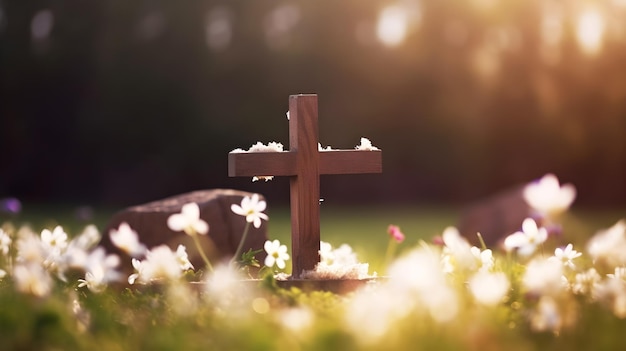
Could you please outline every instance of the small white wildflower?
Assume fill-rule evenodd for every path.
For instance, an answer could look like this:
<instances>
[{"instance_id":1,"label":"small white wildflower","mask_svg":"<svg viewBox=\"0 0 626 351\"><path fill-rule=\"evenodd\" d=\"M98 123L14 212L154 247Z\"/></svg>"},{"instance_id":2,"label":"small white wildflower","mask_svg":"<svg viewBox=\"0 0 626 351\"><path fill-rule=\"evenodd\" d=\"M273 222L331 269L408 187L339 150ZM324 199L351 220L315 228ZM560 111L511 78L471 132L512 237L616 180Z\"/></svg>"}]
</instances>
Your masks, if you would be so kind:
<instances>
[{"instance_id":1,"label":"small white wildflower","mask_svg":"<svg viewBox=\"0 0 626 351\"><path fill-rule=\"evenodd\" d=\"M481 271L488 271L492 269L494 265L494 260L492 250L488 249L482 250L475 246L470 247L470 251L474 257Z\"/></svg>"},{"instance_id":2,"label":"small white wildflower","mask_svg":"<svg viewBox=\"0 0 626 351\"><path fill-rule=\"evenodd\" d=\"M531 317L530 323L533 330L538 331L551 331L555 332L560 330L563 322L557 303L551 296L542 296L536 308Z\"/></svg>"},{"instance_id":3,"label":"small white wildflower","mask_svg":"<svg viewBox=\"0 0 626 351\"><path fill-rule=\"evenodd\" d=\"M41 240L43 244L45 249L49 252L59 253L67 247L68 243L68 236L65 232L61 226L56 226L52 232L47 229L43 229L41 233Z\"/></svg>"},{"instance_id":4,"label":"small white wildflower","mask_svg":"<svg viewBox=\"0 0 626 351\"><path fill-rule=\"evenodd\" d=\"M91 272L90 283L94 287L89 289L96 292L101 290L108 283L120 280L121 274L115 269L119 266L120 260L119 256L112 254L107 254L103 247L98 247L89 254L86 260L85 267L85 272Z\"/></svg>"},{"instance_id":5,"label":"small white wildflower","mask_svg":"<svg viewBox=\"0 0 626 351\"><path fill-rule=\"evenodd\" d=\"M626 281L610 277L599 283L595 291L595 296L598 301L609 307L618 318L626 318Z\"/></svg>"},{"instance_id":6,"label":"small white wildflower","mask_svg":"<svg viewBox=\"0 0 626 351\"><path fill-rule=\"evenodd\" d=\"M596 289L601 281L601 277L598 273L595 268L591 268L586 271L579 273L575 275L573 284L571 285L571 289L574 294L583 295L589 294L593 297L595 289Z\"/></svg>"},{"instance_id":7,"label":"small white wildflower","mask_svg":"<svg viewBox=\"0 0 626 351\"><path fill-rule=\"evenodd\" d=\"M484 305L491 306L498 304L504 299L510 287L510 283L506 275L502 272L490 273L486 271L478 271L469 281L469 288L476 301Z\"/></svg>"},{"instance_id":8,"label":"small white wildflower","mask_svg":"<svg viewBox=\"0 0 626 351\"><path fill-rule=\"evenodd\" d=\"M576 188L571 184L560 185L557 177L553 174L547 174L540 179L527 185L524 189L523 196L530 207L543 214L550 215L554 215L562 212L568 209L576 197Z\"/></svg>"},{"instance_id":9,"label":"small white wildflower","mask_svg":"<svg viewBox=\"0 0 626 351\"><path fill-rule=\"evenodd\" d=\"M4 256L8 255L9 249L12 242L12 240L8 234L1 228L0 229L0 251Z\"/></svg>"},{"instance_id":10,"label":"small white wildflower","mask_svg":"<svg viewBox=\"0 0 626 351\"><path fill-rule=\"evenodd\" d=\"M265 261L265 266L272 268L275 264L279 269L284 269L286 265L284 261L289 260L290 256L287 252L287 248L286 245L281 245L280 240L272 240L274 241L267 240L264 245L264 248L267 254Z\"/></svg>"},{"instance_id":11,"label":"small white wildflower","mask_svg":"<svg viewBox=\"0 0 626 351\"><path fill-rule=\"evenodd\" d=\"M133 258L132 261L132 265L135 271L135 273L131 274L128 278L128 283L132 285L138 280L141 281L145 281L142 277L143 273L143 261Z\"/></svg>"},{"instance_id":12,"label":"small white wildflower","mask_svg":"<svg viewBox=\"0 0 626 351\"><path fill-rule=\"evenodd\" d=\"M548 236L547 230L543 227L539 228L534 220L530 218L526 218L522 224L522 230L512 234L505 238L504 245L507 251L517 249L519 254L523 256L528 256L535 252L538 245L540 245L547 240Z\"/></svg>"},{"instance_id":13,"label":"small white wildflower","mask_svg":"<svg viewBox=\"0 0 626 351\"><path fill-rule=\"evenodd\" d=\"M564 287L562 283L562 265L558 261L547 259L535 259L528 264L522 280L523 285L529 292L542 295L558 294Z\"/></svg>"},{"instance_id":14,"label":"small white wildflower","mask_svg":"<svg viewBox=\"0 0 626 351\"><path fill-rule=\"evenodd\" d=\"M575 269L575 266L572 260L581 256L583 254L573 249L573 246L570 242L565 248L556 248L554 254L555 255L551 258L556 260L562 264L572 269Z\"/></svg>"},{"instance_id":15,"label":"small white wildflower","mask_svg":"<svg viewBox=\"0 0 626 351\"><path fill-rule=\"evenodd\" d=\"M380 150L375 146L373 146L371 142L368 138L362 137L360 140L360 144L355 147L356 150L360 150L369 151Z\"/></svg>"},{"instance_id":16,"label":"small white wildflower","mask_svg":"<svg viewBox=\"0 0 626 351\"><path fill-rule=\"evenodd\" d=\"M197 204L193 202L182 205L181 213L172 214L168 219L167 222L169 228L174 231L183 231L188 235L192 236L196 234L206 235L209 230L209 224L200 218L200 210Z\"/></svg>"},{"instance_id":17,"label":"small white wildflower","mask_svg":"<svg viewBox=\"0 0 626 351\"><path fill-rule=\"evenodd\" d=\"M168 280L172 280L177 279L182 276L182 272L178 258L174 252L166 245L160 245L148 251L146 255L146 259L141 263L141 273L138 278L140 278L142 283L148 283L152 281L161 279Z\"/></svg>"},{"instance_id":18,"label":"small white wildflower","mask_svg":"<svg viewBox=\"0 0 626 351\"><path fill-rule=\"evenodd\" d=\"M263 213L267 205L265 201L261 200L258 194L253 194L252 197L246 195L242 200L241 205L233 204L231 206L231 210L236 214L246 217L246 221L253 224L255 228L259 228L261 225L261 220L267 220L269 219L267 215Z\"/></svg>"},{"instance_id":19,"label":"small white wildflower","mask_svg":"<svg viewBox=\"0 0 626 351\"><path fill-rule=\"evenodd\" d=\"M28 264L19 264L14 267L12 275L15 282L15 286L18 291L41 297L46 296L51 292L53 284L53 280L45 269L41 265L30 263Z\"/></svg>"},{"instance_id":20,"label":"small white wildflower","mask_svg":"<svg viewBox=\"0 0 626 351\"><path fill-rule=\"evenodd\" d=\"M622 219L610 228L600 231L593 236L588 242L586 248L593 260L601 262L613 267L622 266L626 266L626 220Z\"/></svg>"},{"instance_id":21,"label":"small white wildflower","mask_svg":"<svg viewBox=\"0 0 626 351\"><path fill-rule=\"evenodd\" d=\"M176 251L176 256L178 260L180 265L180 269L184 271L195 268L189 260L185 245L179 244Z\"/></svg>"},{"instance_id":22,"label":"small white wildflower","mask_svg":"<svg viewBox=\"0 0 626 351\"><path fill-rule=\"evenodd\" d=\"M444 263L450 272L460 269L462 270L467 269L475 269L476 263L474 253L472 253L471 246L465 238L461 236L457 228L453 227L448 227L443 230L442 239L444 243L443 255L444 259Z\"/></svg>"},{"instance_id":23,"label":"small white wildflower","mask_svg":"<svg viewBox=\"0 0 626 351\"><path fill-rule=\"evenodd\" d=\"M122 222L117 229L112 229L109 234L112 243L117 247L128 254L132 257L139 257L145 254L147 250L146 246L140 242L137 232L132 229L128 223Z\"/></svg>"},{"instance_id":24,"label":"small white wildflower","mask_svg":"<svg viewBox=\"0 0 626 351\"><path fill-rule=\"evenodd\" d=\"M79 282L78 287L87 287L91 291L95 293L99 293L105 290L107 283L105 273L101 267L96 267L93 271L86 272L84 279L79 279L78 282Z\"/></svg>"},{"instance_id":25,"label":"small white wildflower","mask_svg":"<svg viewBox=\"0 0 626 351\"><path fill-rule=\"evenodd\" d=\"M607 274L607 277L626 281L626 267L615 267L614 273L610 274Z\"/></svg>"}]
</instances>

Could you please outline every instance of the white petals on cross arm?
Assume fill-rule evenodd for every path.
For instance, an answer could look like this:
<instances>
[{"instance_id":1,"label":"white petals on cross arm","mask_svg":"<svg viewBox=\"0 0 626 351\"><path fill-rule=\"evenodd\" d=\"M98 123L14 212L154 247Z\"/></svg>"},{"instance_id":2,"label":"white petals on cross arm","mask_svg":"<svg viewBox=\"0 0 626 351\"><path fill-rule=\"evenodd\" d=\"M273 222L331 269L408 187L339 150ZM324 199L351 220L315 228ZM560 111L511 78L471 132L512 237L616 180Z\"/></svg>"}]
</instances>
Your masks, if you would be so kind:
<instances>
[{"instance_id":1,"label":"white petals on cross arm","mask_svg":"<svg viewBox=\"0 0 626 351\"><path fill-rule=\"evenodd\" d=\"M120 224L119 229L112 229L109 234L112 243L117 247L128 254L132 257L138 257L144 255L147 249L146 246L139 242L139 238L137 232L132 229L126 222Z\"/></svg>"},{"instance_id":2,"label":"white petals on cross arm","mask_svg":"<svg viewBox=\"0 0 626 351\"><path fill-rule=\"evenodd\" d=\"M265 201L261 200L258 194L254 194L251 196L245 196L242 200L241 205L233 204L231 205L231 209L233 213L246 217L246 221L253 224L255 228L259 228L261 225L261 220L269 220L268 216L261 212L265 210L267 205Z\"/></svg>"},{"instance_id":3,"label":"white petals on cross arm","mask_svg":"<svg viewBox=\"0 0 626 351\"><path fill-rule=\"evenodd\" d=\"M181 213L174 214L169 217L167 222L170 229L174 231L183 231L189 235L200 234L204 235L208 233L209 226L205 221L200 218L200 211L198 205L192 202L182 206Z\"/></svg>"},{"instance_id":4,"label":"white petals on cross arm","mask_svg":"<svg viewBox=\"0 0 626 351\"><path fill-rule=\"evenodd\" d=\"M360 145L358 145L354 148L357 150L361 150L368 151L380 150L375 146L373 146L370 140L364 137L362 137L360 141Z\"/></svg>"}]
</instances>

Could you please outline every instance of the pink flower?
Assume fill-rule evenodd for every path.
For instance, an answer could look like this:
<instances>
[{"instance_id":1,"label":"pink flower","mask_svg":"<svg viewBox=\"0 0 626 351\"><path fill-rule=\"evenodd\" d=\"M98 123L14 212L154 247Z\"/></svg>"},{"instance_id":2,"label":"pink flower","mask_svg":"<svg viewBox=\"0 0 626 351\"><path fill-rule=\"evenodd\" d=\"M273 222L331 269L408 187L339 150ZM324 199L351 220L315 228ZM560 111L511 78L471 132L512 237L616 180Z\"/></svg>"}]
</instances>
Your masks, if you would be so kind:
<instances>
[{"instance_id":1,"label":"pink flower","mask_svg":"<svg viewBox=\"0 0 626 351\"><path fill-rule=\"evenodd\" d=\"M399 227L395 225L389 225L388 229L387 231L391 238L393 238L397 243L401 243L405 240L405 236L401 231Z\"/></svg>"}]
</instances>

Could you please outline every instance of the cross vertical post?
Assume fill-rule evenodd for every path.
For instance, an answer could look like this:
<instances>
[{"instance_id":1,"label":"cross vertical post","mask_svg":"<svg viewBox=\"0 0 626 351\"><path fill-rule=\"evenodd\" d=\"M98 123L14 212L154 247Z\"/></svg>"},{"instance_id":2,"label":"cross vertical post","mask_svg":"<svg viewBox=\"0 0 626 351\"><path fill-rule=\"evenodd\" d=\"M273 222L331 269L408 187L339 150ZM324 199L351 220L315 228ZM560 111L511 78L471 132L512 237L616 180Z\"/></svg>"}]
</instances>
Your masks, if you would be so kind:
<instances>
[{"instance_id":1,"label":"cross vertical post","mask_svg":"<svg viewBox=\"0 0 626 351\"><path fill-rule=\"evenodd\" d=\"M366 151L358 150L318 150L318 115L317 94L302 94L289 96L289 151L277 152L230 152L228 158L228 168L229 176L290 176L290 190L292 253L292 278L299 278L303 272L313 270L319 261L320 239L320 184L319 175L324 174L347 174L380 173L382 169L382 153L379 149Z\"/></svg>"},{"instance_id":2,"label":"cross vertical post","mask_svg":"<svg viewBox=\"0 0 626 351\"><path fill-rule=\"evenodd\" d=\"M289 101L289 129L290 151L296 151L296 175L290 181L292 240L292 261L293 269L291 273L295 276L299 276L303 270L312 270L319 261L320 237L320 216L319 201L320 197L318 135L318 108L316 95L291 95Z\"/></svg>"}]
</instances>

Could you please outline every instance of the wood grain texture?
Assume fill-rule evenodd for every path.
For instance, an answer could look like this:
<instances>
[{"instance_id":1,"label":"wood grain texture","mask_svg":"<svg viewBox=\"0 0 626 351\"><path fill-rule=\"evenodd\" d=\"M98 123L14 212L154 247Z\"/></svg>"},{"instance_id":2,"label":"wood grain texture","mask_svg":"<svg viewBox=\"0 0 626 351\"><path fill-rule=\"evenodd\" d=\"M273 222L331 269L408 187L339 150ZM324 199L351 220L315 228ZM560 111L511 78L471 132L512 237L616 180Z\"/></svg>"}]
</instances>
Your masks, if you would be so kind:
<instances>
[{"instance_id":1,"label":"wood grain texture","mask_svg":"<svg viewBox=\"0 0 626 351\"><path fill-rule=\"evenodd\" d=\"M318 151L318 115L317 94L290 95L289 102L289 151L281 152L230 152L228 158L229 164L228 171L230 176L290 176L290 192L292 239L292 277L297 280L303 271L312 270L319 261L320 239L320 211L319 207L320 191L320 174L347 174L378 173L382 172L382 153L379 149L374 151L352 150L342 150Z\"/></svg>"}]
</instances>

